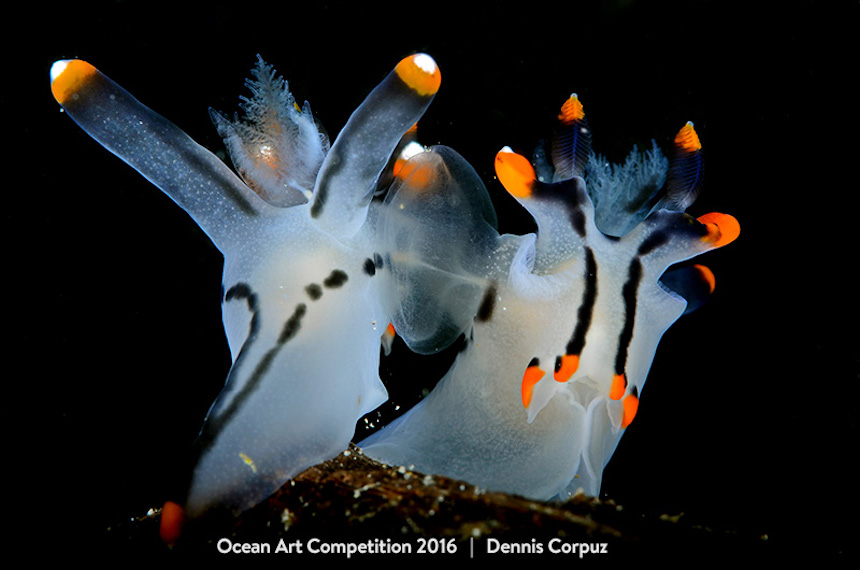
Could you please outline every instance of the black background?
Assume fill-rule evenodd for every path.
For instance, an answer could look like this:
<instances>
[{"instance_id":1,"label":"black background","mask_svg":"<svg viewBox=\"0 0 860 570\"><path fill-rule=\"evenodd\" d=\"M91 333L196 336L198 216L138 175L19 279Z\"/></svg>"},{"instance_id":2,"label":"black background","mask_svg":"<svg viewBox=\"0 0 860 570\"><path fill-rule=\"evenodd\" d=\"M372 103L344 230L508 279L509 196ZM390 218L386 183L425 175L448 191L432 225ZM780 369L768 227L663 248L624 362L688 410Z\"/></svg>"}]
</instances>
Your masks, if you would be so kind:
<instances>
[{"instance_id":1,"label":"black background","mask_svg":"<svg viewBox=\"0 0 860 570\"><path fill-rule=\"evenodd\" d=\"M54 59L85 58L209 149L222 149L206 107L232 112L258 52L288 79L296 99L308 101L333 138L367 92L404 56L419 50L433 54L443 71L442 89L421 124L421 142L454 146L484 177L505 223L515 228L522 214L493 179L493 155L504 144L526 153L548 132L559 106L571 92L578 92L588 114L596 150L619 162L636 143L667 145L686 120L694 121L706 151L706 188L690 214L722 211L737 216L743 231L736 243L701 258L717 275L717 290L707 306L678 322L663 338L641 401L640 412L605 472L603 496L648 513L681 514L713 527L768 537L776 546L836 557L855 552L858 344L856 329L856 75L857 2L763 3L754 9L723 2L606 0L593 2L499 4L433 3L378 9L358 3L212 3L204 7L123 1L29 8L13 22L24 33L4 38L7 67L0 100L13 129L6 131L4 233L6 323L6 467L15 477L7 492L26 516L26 534L43 544L74 537L72 558L91 552L103 527L161 504L175 466L180 465L230 366L219 311L221 256L185 213L127 166L101 148L64 115L50 94L48 72Z\"/></svg>"}]
</instances>

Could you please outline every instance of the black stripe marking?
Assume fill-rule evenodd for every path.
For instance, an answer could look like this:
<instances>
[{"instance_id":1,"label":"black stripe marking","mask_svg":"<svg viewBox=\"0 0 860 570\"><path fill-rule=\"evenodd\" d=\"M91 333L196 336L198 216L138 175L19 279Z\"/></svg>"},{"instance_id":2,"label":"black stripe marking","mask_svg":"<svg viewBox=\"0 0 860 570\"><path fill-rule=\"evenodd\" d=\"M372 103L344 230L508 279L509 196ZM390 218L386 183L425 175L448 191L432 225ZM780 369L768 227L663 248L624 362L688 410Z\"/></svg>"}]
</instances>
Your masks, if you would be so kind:
<instances>
[{"instance_id":1,"label":"black stripe marking","mask_svg":"<svg viewBox=\"0 0 860 570\"><path fill-rule=\"evenodd\" d=\"M259 328L258 307L258 299L256 293L255 294L247 283L240 282L230 288L226 293L224 297L224 302L229 302L233 300L245 299L248 306L248 310L253 314L250 322L248 339L255 335Z\"/></svg>"},{"instance_id":2,"label":"black stripe marking","mask_svg":"<svg viewBox=\"0 0 860 570\"><path fill-rule=\"evenodd\" d=\"M534 195L544 198L560 200L564 205L568 212L570 223L577 235L584 238L586 235L586 216L581 206L585 203L585 194L574 179L570 179L552 184L547 184L537 181L534 185Z\"/></svg>"},{"instance_id":3,"label":"black stripe marking","mask_svg":"<svg viewBox=\"0 0 860 570\"><path fill-rule=\"evenodd\" d=\"M307 306L303 303L297 304L297 306L292 316L287 320L281 333L278 339L278 347L282 346L291 339L295 337L300 328L302 318L304 317L307 311Z\"/></svg>"},{"instance_id":4,"label":"black stripe marking","mask_svg":"<svg viewBox=\"0 0 860 570\"><path fill-rule=\"evenodd\" d=\"M574 230L579 236L584 238L586 234L586 218L584 213L578 206L575 210L571 210L570 217L571 226Z\"/></svg>"},{"instance_id":5,"label":"black stripe marking","mask_svg":"<svg viewBox=\"0 0 860 570\"><path fill-rule=\"evenodd\" d=\"M587 333L591 323L597 294L597 264L592 250L589 246L585 248L586 260L586 270L585 274L586 284L581 303L577 312L577 322L572 336L566 347L566 354L571 355L580 355L584 347Z\"/></svg>"},{"instance_id":6,"label":"black stripe marking","mask_svg":"<svg viewBox=\"0 0 860 570\"><path fill-rule=\"evenodd\" d=\"M232 399L228 407L214 417L210 414L203 427L196 443L199 449L199 457L203 455L207 448L211 445L222 428L227 425L238 410L255 391L280 350L288 341L295 337L300 329L301 321L307 312L307 307L304 303L300 303L286 322L282 331L275 345L266 352L258 362L242 388ZM235 378L234 373L241 369L248 349L253 341L256 340L256 335L249 337L244 344L228 379L228 384Z\"/></svg>"},{"instance_id":7,"label":"black stripe marking","mask_svg":"<svg viewBox=\"0 0 860 570\"><path fill-rule=\"evenodd\" d=\"M348 279L348 275L343 271L339 269L334 269L329 276L324 279L323 284L326 288L338 288L342 286L346 283Z\"/></svg>"},{"instance_id":8,"label":"black stripe marking","mask_svg":"<svg viewBox=\"0 0 860 570\"><path fill-rule=\"evenodd\" d=\"M490 284L486 290L482 300L478 311L476 315L476 320L480 322L486 322L491 318L494 310L497 293L497 289L495 284Z\"/></svg>"},{"instance_id":9,"label":"black stripe marking","mask_svg":"<svg viewBox=\"0 0 860 570\"><path fill-rule=\"evenodd\" d=\"M305 291L312 300L316 301L322 296L323 292L321 286L315 283L311 283L305 287Z\"/></svg>"},{"instance_id":10,"label":"black stripe marking","mask_svg":"<svg viewBox=\"0 0 860 570\"><path fill-rule=\"evenodd\" d=\"M615 370L615 374L624 374L625 372L629 346L632 339L635 320L636 307L638 290L642 277L642 264L637 256L630 263L628 274L628 278L622 289L622 294L625 305L625 319L624 326L619 336L618 350L616 355Z\"/></svg>"},{"instance_id":11,"label":"black stripe marking","mask_svg":"<svg viewBox=\"0 0 860 570\"><path fill-rule=\"evenodd\" d=\"M369 258L367 258L364 263L363 268L365 273L369 276L374 276L376 272L376 266L373 260Z\"/></svg>"},{"instance_id":12,"label":"black stripe marking","mask_svg":"<svg viewBox=\"0 0 860 570\"><path fill-rule=\"evenodd\" d=\"M640 245L638 251L639 256L646 255L669 240L669 236L667 232L663 231L655 231L648 236Z\"/></svg>"}]
</instances>

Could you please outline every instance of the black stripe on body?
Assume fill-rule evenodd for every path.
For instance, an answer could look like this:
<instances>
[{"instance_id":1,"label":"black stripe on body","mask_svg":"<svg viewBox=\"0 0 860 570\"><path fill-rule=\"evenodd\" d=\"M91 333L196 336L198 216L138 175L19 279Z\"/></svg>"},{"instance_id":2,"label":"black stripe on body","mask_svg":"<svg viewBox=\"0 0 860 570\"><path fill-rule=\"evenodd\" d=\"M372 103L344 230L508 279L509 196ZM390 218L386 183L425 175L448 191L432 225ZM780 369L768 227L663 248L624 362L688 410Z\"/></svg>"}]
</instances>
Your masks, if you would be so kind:
<instances>
[{"instance_id":1,"label":"black stripe on body","mask_svg":"<svg viewBox=\"0 0 860 570\"><path fill-rule=\"evenodd\" d=\"M311 283L305 287L305 291L312 300L316 301L321 297L323 293L322 289L319 285L315 283Z\"/></svg>"},{"instance_id":2,"label":"black stripe on body","mask_svg":"<svg viewBox=\"0 0 860 570\"><path fill-rule=\"evenodd\" d=\"M319 218L325 209L332 185L342 181L344 174L354 174L360 178L360 183L368 183L366 188L357 190L360 194L355 196L357 205L364 206L369 201L377 186L380 177L402 138L423 114L434 95L420 95L392 71L365 99L355 110L331 147L319 172L310 212L312 218ZM370 155L362 150L363 141L369 140L387 140L389 146L384 155ZM378 120L381 115L386 116L386 121Z\"/></svg>"},{"instance_id":3,"label":"black stripe on body","mask_svg":"<svg viewBox=\"0 0 860 570\"><path fill-rule=\"evenodd\" d=\"M668 242L670 235L665 231L655 231L648 236L639 246L638 253L640 256L649 254L657 248Z\"/></svg>"},{"instance_id":4,"label":"black stripe on body","mask_svg":"<svg viewBox=\"0 0 860 570\"><path fill-rule=\"evenodd\" d=\"M376 272L376 266L373 259L367 258L363 265L364 272L369 276L374 276Z\"/></svg>"},{"instance_id":5,"label":"black stripe on body","mask_svg":"<svg viewBox=\"0 0 860 570\"><path fill-rule=\"evenodd\" d=\"M490 284L487 288L481 302L475 318L479 322L486 322L491 318L494 310L497 293L497 289L495 284Z\"/></svg>"},{"instance_id":6,"label":"black stripe on body","mask_svg":"<svg viewBox=\"0 0 860 570\"><path fill-rule=\"evenodd\" d=\"M234 395L229 405L216 415L209 414L196 443L198 451L198 456L202 456L220 432L231 420L238 410L259 386L263 377L270 368L273 361L284 345L297 335L301 327L301 323L307 311L307 305L299 302L291 316L287 319L275 344L258 361L239 392ZM235 373L243 369L249 348L257 339L257 314L256 310L252 322L252 333L244 343L228 378L228 384L232 382L236 377ZM245 283L240 286L235 286L228 292L237 290L231 298L236 298L240 295L246 295L248 299L257 297Z\"/></svg>"},{"instance_id":7,"label":"black stripe on body","mask_svg":"<svg viewBox=\"0 0 860 570\"><path fill-rule=\"evenodd\" d=\"M230 288L226 293L223 301L228 302L239 299L245 299L248 305L248 309L252 314L249 330L249 338L255 335L259 328L258 309L258 301L256 293L255 294L247 283L240 282Z\"/></svg>"},{"instance_id":8,"label":"black stripe on body","mask_svg":"<svg viewBox=\"0 0 860 570\"><path fill-rule=\"evenodd\" d=\"M619 340L615 364L615 374L624 374L628 355L629 346L632 339L636 313L636 308L638 292L642 277L642 264L638 257L635 257L630 264L628 272L628 278L622 289L622 295L625 307L625 313L624 326L619 336Z\"/></svg>"},{"instance_id":9,"label":"black stripe on body","mask_svg":"<svg viewBox=\"0 0 860 570\"><path fill-rule=\"evenodd\" d=\"M329 276L324 279L323 284L327 288L338 288L344 285L348 280L348 275L343 271L339 269L336 269L331 272Z\"/></svg>"},{"instance_id":10,"label":"black stripe on body","mask_svg":"<svg viewBox=\"0 0 860 570\"><path fill-rule=\"evenodd\" d=\"M535 181L532 187L532 195L542 199L557 200L562 202L567 211L571 226L578 236L582 238L586 237L586 222L587 218L582 208L585 201L585 194L573 178L563 181L551 184Z\"/></svg>"},{"instance_id":11,"label":"black stripe on body","mask_svg":"<svg viewBox=\"0 0 860 570\"><path fill-rule=\"evenodd\" d=\"M585 248L586 260L586 269L585 273L586 285L580 305L577 312L577 322L572 336L566 347L566 355L580 355L584 347L587 333L591 323L597 295L597 264L592 249L588 247Z\"/></svg>"}]
</instances>

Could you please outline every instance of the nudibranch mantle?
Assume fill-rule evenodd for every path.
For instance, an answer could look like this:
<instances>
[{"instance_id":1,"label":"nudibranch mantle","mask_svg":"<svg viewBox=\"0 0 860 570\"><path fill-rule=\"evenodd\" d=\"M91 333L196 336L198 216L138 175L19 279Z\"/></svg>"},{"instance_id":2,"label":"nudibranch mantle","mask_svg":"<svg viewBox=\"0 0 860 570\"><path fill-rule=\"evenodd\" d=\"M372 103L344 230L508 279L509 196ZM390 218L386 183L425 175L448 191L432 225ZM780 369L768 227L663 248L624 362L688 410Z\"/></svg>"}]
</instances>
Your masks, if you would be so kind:
<instances>
[{"instance_id":1,"label":"nudibranch mantle","mask_svg":"<svg viewBox=\"0 0 860 570\"><path fill-rule=\"evenodd\" d=\"M56 61L51 70L52 92L65 111L91 136L154 183L190 215L224 255L222 313L233 364L223 389L211 408L196 443L196 458L182 506L171 505L172 520L198 516L217 506L241 512L267 497L290 477L345 450L354 435L356 420L386 400L386 391L378 375L381 342L390 321L387 308L395 301L381 297L381 257L376 251L375 222L380 201L372 199L386 176L403 138L427 109L440 83L440 73L431 57L420 54L404 58L355 111L332 146L317 126L307 104L299 108L284 83L261 59L248 85L253 97L243 99L244 121L210 113L244 182L222 161L89 64L80 60Z\"/></svg>"},{"instance_id":2,"label":"nudibranch mantle","mask_svg":"<svg viewBox=\"0 0 860 570\"><path fill-rule=\"evenodd\" d=\"M598 495L603 469L638 409L640 395L661 336L684 312L694 309L713 289L713 275L704 265L670 267L736 239L740 227L732 216L714 213L695 219L684 213L700 191L702 168L701 146L691 122L679 131L671 163L655 148L643 154L634 151L625 164L611 166L590 152L591 134L576 94L564 104L549 152L540 146L532 162L505 146L495 157L498 180L534 217L539 231L525 236L499 235L490 223L474 224L468 244L444 243L447 258L464 259L461 281L484 290L483 300L467 333L467 342L447 374L424 400L386 427L359 443L366 455L385 462L464 480L490 489L515 493L538 499L565 498L579 492ZM407 181L395 183L387 200L396 206L384 210L380 224L394 251L389 271L406 284L439 262L422 244L431 236L417 228L445 227L453 214L437 204L447 201L437 196L431 205L419 186L430 176L415 164L416 188ZM461 184L436 186L436 192L446 192L449 204L476 204L484 200L487 192L480 181L460 179ZM438 303L438 290L426 289L420 302L429 314ZM451 153L443 158L449 172L464 172L467 165ZM425 156L418 157L431 172L438 168ZM433 317L426 313L417 321L427 326Z\"/></svg>"}]
</instances>

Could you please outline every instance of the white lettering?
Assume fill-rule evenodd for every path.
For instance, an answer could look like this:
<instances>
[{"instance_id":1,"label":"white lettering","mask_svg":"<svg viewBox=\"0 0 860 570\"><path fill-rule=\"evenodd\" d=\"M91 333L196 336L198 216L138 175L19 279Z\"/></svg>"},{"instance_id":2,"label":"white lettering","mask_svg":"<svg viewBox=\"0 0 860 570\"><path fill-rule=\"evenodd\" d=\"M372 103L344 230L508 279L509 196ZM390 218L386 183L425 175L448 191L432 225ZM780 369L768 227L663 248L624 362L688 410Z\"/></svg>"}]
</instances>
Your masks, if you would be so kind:
<instances>
[{"instance_id":1,"label":"white lettering","mask_svg":"<svg viewBox=\"0 0 860 570\"><path fill-rule=\"evenodd\" d=\"M267 543L257 543L253 542L249 543L237 542L235 543L226 537L221 539L216 543L216 547L219 553L225 554L229 553L240 554L250 554L271 553L271 545Z\"/></svg>"},{"instance_id":2,"label":"white lettering","mask_svg":"<svg viewBox=\"0 0 860 570\"><path fill-rule=\"evenodd\" d=\"M587 554L607 553L607 543L566 543L558 538L550 539L548 546L550 552L556 554L560 553L565 554L577 554L579 558L583 558Z\"/></svg>"}]
</instances>

